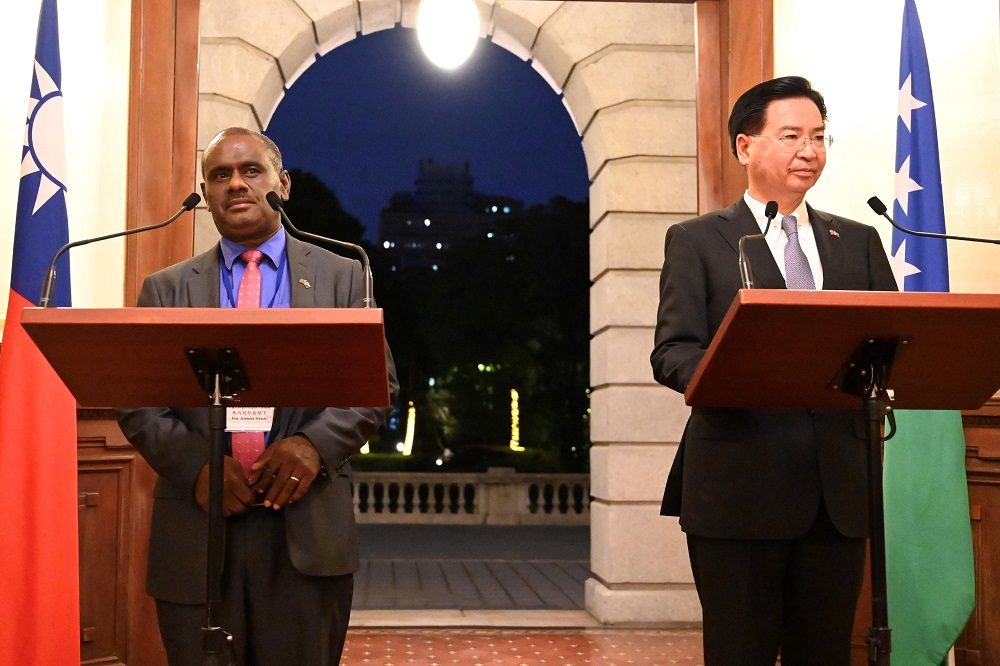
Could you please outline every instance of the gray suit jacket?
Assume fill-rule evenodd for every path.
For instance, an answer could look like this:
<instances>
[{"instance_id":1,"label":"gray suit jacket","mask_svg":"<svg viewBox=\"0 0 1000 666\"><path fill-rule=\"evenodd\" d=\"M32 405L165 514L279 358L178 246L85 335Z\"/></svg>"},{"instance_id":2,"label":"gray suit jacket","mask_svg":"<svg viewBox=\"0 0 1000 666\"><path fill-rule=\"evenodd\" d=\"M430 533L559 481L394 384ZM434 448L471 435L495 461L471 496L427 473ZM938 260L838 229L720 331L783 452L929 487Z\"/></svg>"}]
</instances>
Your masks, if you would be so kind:
<instances>
[{"instance_id":1,"label":"gray suit jacket","mask_svg":"<svg viewBox=\"0 0 1000 666\"><path fill-rule=\"evenodd\" d=\"M693 409L668 478L661 511L666 515L679 515L683 530L700 536L745 539L793 538L804 534L812 524L822 499L837 530L850 537L867 535L865 430L859 402L859 413L794 410ZM754 217L742 198L732 206L670 227L665 240L665 259L660 281L660 298L651 364L656 381L683 393L741 286L737 250L740 236L761 233ZM809 208L809 214L823 268L825 290L896 291L896 284L875 228ZM757 240L745 243L757 288L785 289L785 283L765 241ZM774 372L795 372L796 368L774 368Z\"/></svg>"},{"instance_id":2,"label":"gray suit jacket","mask_svg":"<svg viewBox=\"0 0 1000 666\"><path fill-rule=\"evenodd\" d=\"M194 482L209 458L208 409L153 409L119 410L119 423L124 434L159 475L155 488L146 591L156 598L179 603L204 603L205 593L207 514L195 503ZM355 572L359 566L357 539L351 494L349 463L338 472L336 468L359 450L392 410L388 407L376 409L277 408L269 442L300 433L306 436L319 452L328 475L319 475L300 502L284 507L288 547L294 567L306 575L327 576ZM287 236L287 252L292 290L291 307L361 307L364 292L362 264ZM152 307L219 307L220 251L217 245L208 252L157 272L145 280L137 305ZM386 344L391 403L395 401L399 390L392 358ZM306 289L303 279L312 286Z\"/></svg>"}]
</instances>

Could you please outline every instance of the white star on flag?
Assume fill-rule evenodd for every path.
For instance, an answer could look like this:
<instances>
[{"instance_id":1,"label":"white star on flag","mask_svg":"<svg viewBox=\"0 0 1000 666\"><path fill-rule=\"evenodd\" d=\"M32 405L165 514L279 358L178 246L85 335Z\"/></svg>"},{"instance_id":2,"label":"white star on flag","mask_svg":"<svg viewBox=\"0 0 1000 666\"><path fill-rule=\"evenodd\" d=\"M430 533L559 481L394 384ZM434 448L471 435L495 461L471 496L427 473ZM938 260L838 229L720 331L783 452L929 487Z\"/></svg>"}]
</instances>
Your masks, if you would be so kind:
<instances>
[{"instance_id":1,"label":"white star on flag","mask_svg":"<svg viewBox=\"0 0 1000 666\"><path fill-rule=\"evenodd\" d=\"M917 266L910 264L906 261L906 246L907 240L903 239L895 253L888 259L899 290L903 292L904 278L921 272Z\"/></svg>"},{"instance_id":2,"label":"white star on flag","mask_svg":"<svg viewBox=\"0 0 1000 666\"><path fill-rule=\"evenodd\" d=\"M912 131L911 126L911 117L912 111L926 106L926 103L913 97L911 90L912 88L912 73L906 79L898 94L898 114L904 123L908 131Z\"/></svg>"},{"instance_id":3,"label":"white star on flag","mask_svg":"<svg viewBox=\"0 0 1000 666\"><path fill-rule=\"evenodd\" d=\"M910 178L910 156L907 156L900 168L895 177L894 192L895 200L899 202L901 208L904 214L908 214L908 196L910 192L922 190L922 186Z\"/></svg>"}]
</instances>

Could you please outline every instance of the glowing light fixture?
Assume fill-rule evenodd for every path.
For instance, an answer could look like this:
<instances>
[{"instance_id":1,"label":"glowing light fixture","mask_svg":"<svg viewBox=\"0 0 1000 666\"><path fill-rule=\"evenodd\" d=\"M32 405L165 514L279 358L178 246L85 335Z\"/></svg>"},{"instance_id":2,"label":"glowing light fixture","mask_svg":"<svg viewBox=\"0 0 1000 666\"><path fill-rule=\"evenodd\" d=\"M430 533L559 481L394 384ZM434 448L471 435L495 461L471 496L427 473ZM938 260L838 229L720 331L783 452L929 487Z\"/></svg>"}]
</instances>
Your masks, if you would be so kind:
<instances>
[{"instance_id":1,"label":"glowing light fixture","mask_svg":"<svg viewBox=\"0 0 1000 666\"><path fill-rule=\"evenodd\" d=\"M525 451L524 447L520 445L519 424L519 398L518 393L515 389L511 389L510 393L511 399L511 431L510 448L515 451Z\"/></svg>"},{"instance_id":2,"label":"glowing light fixture","mask_svg":"<svg viewBox=\"0 0 1000 666\"><path fill-rule=\"evenodd\" d=\"M417 36L422 49L431 62L444 69L453 69L464 63L471 54L479 37L480 22L477 8L473 0L421 0L417 18Z\"/></svg>"},{"instance_id":3,"label":"glowing light fixture","mask_svg":"<svg viewBox=\"0 0 1000 666\"><path fill-rule=\"evenodd\" d=\"M370 443L366 442L362 448L360 449L360 453L363 454L369 454L370 452Z\"/></svg>"},{"instance_id":4,"label":"glowing light fixture","mask_svg":"<svg viewBox=\"0 0 1000 666\"><path fill-rule=\"evenodd\" d=\"M405 457L411 455L413 445L415 422L415 408L412 401L407 404L409 404L406 430L403 445L402 453Z\"/></svg>"}]
</instances>

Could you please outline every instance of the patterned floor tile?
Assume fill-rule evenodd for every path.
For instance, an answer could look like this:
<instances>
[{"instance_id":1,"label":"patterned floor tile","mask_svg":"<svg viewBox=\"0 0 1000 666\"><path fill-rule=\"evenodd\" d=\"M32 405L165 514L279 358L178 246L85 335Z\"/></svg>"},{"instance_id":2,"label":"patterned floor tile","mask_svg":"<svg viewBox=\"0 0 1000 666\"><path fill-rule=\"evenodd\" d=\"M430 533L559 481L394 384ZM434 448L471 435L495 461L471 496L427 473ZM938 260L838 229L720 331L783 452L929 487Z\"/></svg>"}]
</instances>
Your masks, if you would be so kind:
<instances>
[{"instance_id":1,"label":"patterned floor tile","mask_svg":"<svg viewBox=\"0 0 1000 666\"><path fill-rule=\"evenodd\" d=\"M574 630L458 629L353 629L349 632L342 662L343 666L482 666L498 664L513 666L553 665L557 666L618 665L666 666L677 664L696 666L703 665L701 633L697 631L599 629Z\"/></svg>"}]
</instances>

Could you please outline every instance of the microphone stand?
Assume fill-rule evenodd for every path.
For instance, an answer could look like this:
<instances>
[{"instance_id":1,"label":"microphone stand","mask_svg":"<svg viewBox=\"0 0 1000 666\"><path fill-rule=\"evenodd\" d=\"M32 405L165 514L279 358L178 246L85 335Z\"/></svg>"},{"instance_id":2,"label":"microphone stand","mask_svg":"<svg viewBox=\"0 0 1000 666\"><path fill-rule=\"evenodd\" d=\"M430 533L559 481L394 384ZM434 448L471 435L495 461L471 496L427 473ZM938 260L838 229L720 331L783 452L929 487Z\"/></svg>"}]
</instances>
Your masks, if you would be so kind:
<instances>
[{"instance_id":1,"label":"microphone stand","mask_svg":"<svg viewBox=\"0 0 1000 666\"><path fill-rule=\"evenodd\" d=\"M778 211L778 207L777 203L773 201L769 201L766 205L765 210L765 215L767 222L764 232L760 234L755 234L745 235L740 238L738 245L738 252L739 264L742 288L746 289L750 289L754 288L751 265L748 258L745 253L744 244L747 239L764 239Z\"/></svg>"},{"instance_id":2,"label":"microphone stand","mask_svg":"<svg viewBox=\"0 0 1000 666\"><path fill-rule=\"evenodd\" d=\"M224 564L225 521L223 515L223 471L226 442L225 430L227 401L233 400L238 393L249 388L250 382L237 348L212 349L187 347L185 354L198 382L209 396L210 453L209 458L209 494L207 544L205 623L201 630L203 666L231 666L236 663L232 636L221 625L222 591L222 579Z\"/></svg>"},{"instance_id":3,"label":"microphone stand","mask_svg":"<svg viewBox=\"0 0 1000 666\"><path fill-rule=\"evenodd\" d=\"M875 213L884 217L895 228L907 234L923 237L950 240L955 240L977 242L991 244L1000 244L1000 240L952 235L939 233L917 231L903 227L894 221L892 217L888 215L887 208L884 204L877 196L873 196L867 202Z\"/></svg>"},{"instance_id":4,"label":"microphone stand","mask_svg":"<svg viewBox=\"0 0 1000 666\"><path fill-rule=\"evenodd\" d=\"M173 222L184 213L192 209L200 202L201 198L198 194L193 193L184 200L181 209L164 222L145 226L92 238L72 242L62 246L56 253L50 263L49 269L44 279L39 304L40 309L49 307L55 286L56 274L56 264L62 254L72 248L108 239L130 235L167 226Z\"/></svg>"},{"instance_id":5,"label":"microphone stand","mask_svg":"<svg viewBox=\"0 0 1000 666\"><path fill-rule=\"evenodd\" d=\"M266 200L273 209L278 212L290 231L297 236L331 244L356 251L361 257L365 276L365 284L364 307L369 308L373 307L372 288L373 279L368 256L364 249L359 245L322 236L299 230L291 221L284 209L284 205L280 198L275 192L271 191L266 196Z\"/></svg>"}]
</instances>

